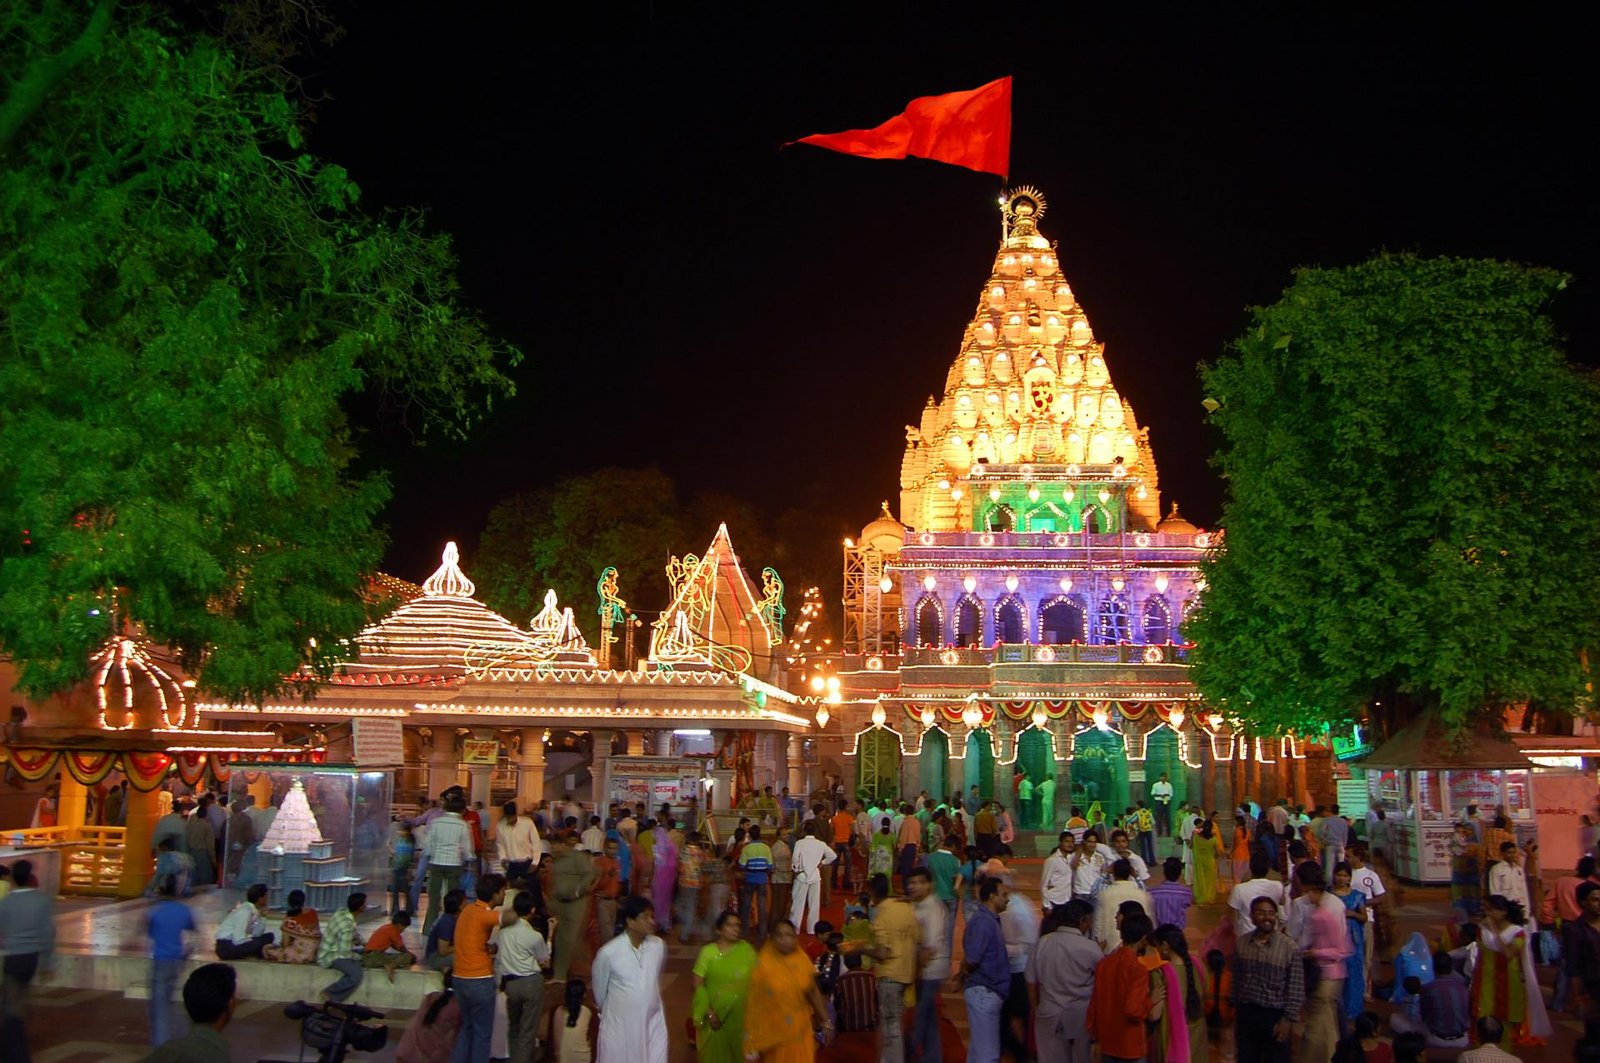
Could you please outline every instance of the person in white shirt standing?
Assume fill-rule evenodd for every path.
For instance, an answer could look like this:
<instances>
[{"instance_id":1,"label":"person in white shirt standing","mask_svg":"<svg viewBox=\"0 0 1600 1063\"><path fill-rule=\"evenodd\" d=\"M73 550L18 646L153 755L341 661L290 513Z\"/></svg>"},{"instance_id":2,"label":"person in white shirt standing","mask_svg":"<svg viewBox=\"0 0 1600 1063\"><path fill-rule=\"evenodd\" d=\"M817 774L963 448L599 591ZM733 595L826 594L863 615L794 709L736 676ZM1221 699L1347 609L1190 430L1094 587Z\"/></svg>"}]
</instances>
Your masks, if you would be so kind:
<instances>
[{"instance_id":1,"label":"person in white shirt standing","mask_svg":"<svg viewBox=\"0 0 1600 1063\"><path fill-rule=\"evenodd\" d=\"M601 855L604 850L605 835L599 815L590 815L589 820L589 825L582 833L579 848L596 856Z\"/></svg>"},{"instance_id":2,"label":"person in white shirt standing","mask_svg":"<svg viewBox=\"0 0 1600 1063\"><path fill-rule=\"evenodd\" d=\"M1073 871L1070 863L1076 846L1071 831L1062 831L1058 837L1058 848L1045 859L1041 873L1040 890L1041 900L1045 911L1064 906L1072 900Z\"/></svg>"},{"instance_id":3,"label":"person in white shirt standing","mask_svg":"<svg viewBox=\"0 0 1600 1063\"><path fill-rule=\"evenodd\" d=\"M539 1024L543 1014L544 982L542 968L550 962L551 954L543 935L530 924L535 902L532 892L524 890L517 893L511 905L516 918L498 931L495 970L506 998L510 1063L532 1063L537 1048Z\"/></svg>"},{"instance_id":4,"label":"person in white shirt standing","mask_svg":"<svg viewBox=\"0 0 1600 1063\"><path fill-rule=\"evenodd\" d=\"M1528 916L1529 934L1533 933L1537 927L1535 910L1530 906L1526 875L1521 864L1521 854L1515 842L1508 841L1501 844L1499 859L1489 870L1488 883L1490 896L1499 895L1520 904Z\"/></svg>"},{"instance_id":5,"label":"person in white shirt standing","mask_svg":"<svg viewBox=\"0 0 1600 1063\"><path fill-rule=\"evenodd\" d=\"M458 790L445 799L444 813L432 821L427 831L428 879L428 910L422 933L426 935L443 911L442 897L459 885L464 869L476 855L470 827L461 815L465 809L465 800Z\"/></svg>"},{"instance_id":6,"label":"person in white shirt standing","mask_svg":"<svg viewBox=\"0 0 1600 1063\"><path fill-rule=\"evenodd\" d=\"M1381 900L1387 892L1379 876L1367 863L1369 852L1367 843L1357 842L1350 845L1347 851L1347 863L1350 869L1352 888L1364 894L1369 915L1369 925L1365 934L1363 966L1368 992L1367 999L1371 999L1371 967L1378 924L1384 906Z\"/></svg>"},{"instance_id":7,"label":"person in white shirt standing","mask_svg":"<svg viewBox=\"0 0 1600 1063\"><path fill-rule=\"evenodd\" d=\"M1097 837L1092 831L1085 834L1083 840L1070 859L1072 874L1072 889L1074 897L1094 903L1094 899L1103 886L1109 861L1104 850L1099 847Z\"/></svg>"},{"instance_id":8,"label":"person in white shirt standing","mask_svg":"<svg viewBox=\"0 0 1600 1063\"><path fill-rule=\"evenodd\" d=\"M494 839L502 871L510 884L516 884L537 865L542 855L543 844L532 818L519 815L515 801L507 801L502 808L503 815L495 830Z\"/></svg>"},{"instance_id":9,"label":"person in white shirt standing","mask_svg":"<svg viewBox=\"0 0 1600 1063\"><path fill-rule=\"evenodd\" d=\"M817 819L811 823L811 831L794 844L791 866L794 873L790 919L799 932L809 935L814 934L821 898L822 875L819 868L832 863L838 858L834 848L815 833L824 821ZM804 913L806 921L801 921Z\"/></svg>"},{"instance_id":10,"label":"person in white shirt standing","mask_svg":"<svg viewBox=\"0 0 1600 1063\"><path fill-rule=\"evenodd\" d=\"M1174 794L1174 790L1167 773L1162 773L1156 783L1152 785L1150 792L1153 805L1156 831L1159 836L1171 836L1171 804Z\"/></svg>"},{"instance_id":11,"label":"person in white shirt standing","mask_svg":"<svg viewBox=\"0 0 1600 1063\"><path fill-rule=\"evenodd\" d=\"M1288 901L1284 885L1267 877L1270 869L1270 861L1264 852L1252 853L1249 864L1251 878L1234 886L1230 892L1228 904L1235 918L1235 934L1242 940L1256 930L1251 914L1252 905L1258 898L1270 899L1281 912L1287 908Z\"/></svg>"}]
</instances>

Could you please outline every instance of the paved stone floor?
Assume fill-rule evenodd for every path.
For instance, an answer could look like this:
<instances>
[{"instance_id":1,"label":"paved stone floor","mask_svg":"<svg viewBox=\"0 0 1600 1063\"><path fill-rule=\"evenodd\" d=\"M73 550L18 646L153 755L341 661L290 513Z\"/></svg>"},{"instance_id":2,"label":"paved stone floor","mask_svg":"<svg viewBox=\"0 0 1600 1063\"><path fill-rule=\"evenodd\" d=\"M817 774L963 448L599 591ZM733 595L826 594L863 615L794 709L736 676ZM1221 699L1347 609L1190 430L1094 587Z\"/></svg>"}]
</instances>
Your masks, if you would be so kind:
<instances>
[{"instance_id":1,"label":"paved stone floor","mask_svg":"<svg viewBox=\"0 0 1600 1063\"><path fill-rule=\"evenodd\" d=\"M36 1063L90 1063L137 1060L147 1053L146 1001L114 992L46 984L38 986L31 999L30 1038ZM64 902L57 918L63 949L101 953L140 952L143 903ZM283 1017L281 1001L243 1000L228 1033L237 1061L298 1059L298 1025ZM671 936L663 991L673 1043L672 1063L690 1063L695 1053L682 1037L692 991L690 971L700 943L682 946ZM1396 912L1401 939L1416 929L1436 937L1448 914L1446 890L1414 887L1403 889ZM1569 1060L1581 1027L1571 1016L1555 1015L1556 1035L1549 1046L1518 1050L1522 1059L1530 1060ZM946 994L942 1008L947 1024L947 1062L956 1063L964 1058L961 1043L966 1033L966 1018L959 994ZM870 1041L864 1035L857 1035L820 1054L819 1058L844 1061L875 1059ZM232 895L202 892L196 899L197 916L206 934L233 900ZM1191 911L1189 937L1195 946L1222 918L1222 905L1207 905ZM390 1047L374 1055L353 1054L350 1059L392 1060L398 1038L411 1013L407 1008L388 1008L386 1022L392 1027ZM1011 862L1022 890L1036 899L1040 860L1026 857ZM1211 1060L1232 1063L1231 1047L1225 1037L1212 1045ZM1392 977L1386 958L1375 960L1374 980L1381 983ZM1434 1052L1430 1060L1451 1060L1457 1052ZM1389 1007L1379 1000L1372 1009L1383 1016ZM587 977L586 963L574 968L575 976ZM1543 969L1548 1000L1551 969ZM557 993L546 992L547 1006L554 1006Z\"/></svg>"}]
</instances>

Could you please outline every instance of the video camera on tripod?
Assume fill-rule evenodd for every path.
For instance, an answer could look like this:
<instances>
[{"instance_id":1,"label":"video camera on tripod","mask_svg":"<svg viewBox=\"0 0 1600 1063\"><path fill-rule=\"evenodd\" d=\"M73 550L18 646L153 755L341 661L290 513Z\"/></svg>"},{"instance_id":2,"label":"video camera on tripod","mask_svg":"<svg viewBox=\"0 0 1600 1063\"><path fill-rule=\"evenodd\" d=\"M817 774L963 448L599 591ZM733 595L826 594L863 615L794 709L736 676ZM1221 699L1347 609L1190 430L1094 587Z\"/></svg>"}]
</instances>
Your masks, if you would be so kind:
<instances>
[{"instance_id":1,"label":"video camera on tripod","mask_svg":"<svg viewBox=\"0 0 1600 1063\"><path fill-rule=\"evenodd\" d=\"M383 1014L359 1005L331 1002L318 1006L302 1001L296 1001L283 1008L286 1018L301 1021L301 1045L318 1051L318 1063L340 1063L351 1049L364 1052L377 1052L386 1045L389 1031L387 1026L371 1021L384 1018Z\"/></svg>"}]
</instances>

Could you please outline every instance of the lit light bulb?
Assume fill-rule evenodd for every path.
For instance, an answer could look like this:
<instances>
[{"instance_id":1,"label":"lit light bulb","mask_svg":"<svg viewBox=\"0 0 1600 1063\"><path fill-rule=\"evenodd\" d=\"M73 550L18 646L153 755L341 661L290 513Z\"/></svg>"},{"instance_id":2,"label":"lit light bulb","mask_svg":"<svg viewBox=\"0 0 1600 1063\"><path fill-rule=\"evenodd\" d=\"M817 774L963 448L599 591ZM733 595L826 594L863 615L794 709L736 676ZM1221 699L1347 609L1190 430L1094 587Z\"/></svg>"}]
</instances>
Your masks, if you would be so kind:
<instances>
[{"instance_id":1,"label":"lit light bulb","mask_svg":"<svg viewBox=\"0 0 1600 1063\"><path fill-rule=\"evenodd\" d=\"M963 496L963 491L959 486L951 489L951 497L954 502L959 502Z\"/></svg>"},{"instance_id":2,"label":"lit light bulb","mask_svg":"<svg viewBox=\"0 0 1600 1063\"><path fill-rule=\"evenodd\" d=\"M1109 713L1103 708L1095 708L1092 713L1092 721L1095 728L1102 731L1109 731Z\"/></svg>"},{"instance_id":3,"label":"lit light bulb","mask_svg":"<svg viewBox=\"0 0 1600 1063\"><path fill-rule=\"evenodd\" d=\"M982 723L982 712L975 704L969 702L963 711L962 716L963 723L970 729L975 729Z\"/></svg>"},{"instance_id":4,"label":"lit light bulb","mask_svg":"<svg viewBox=\"0 0 1600 1063\"><path fill-rule=\"evenodd\" d=\"M823 692L826 685L824 677L817 675L812 678L810 684L812 690L817 693Z\"/></svg>"},{"instance_id":5,"label":"lit light bulb","mask_svg":"<svg viewBox=\"0 0 1600 1063\"><path fill-rule=\"evenodd\" d=\"M1065 502L1070 503L1072 502L1075 496L1075 490L1069 486L1063 490L1063 498Z\"/></svg>"},{"instance_id":6,"label":"lit light bulb","mask_svg":"<svg viewBox=\"0 0 1600 1063\"><path fill-rule=\"evenodd\" d=\"M826 728L831 717L826 705L820 705L816 712L816 722L820 728Z\"/></svg>"},{"instance_id":7,"label":"lit light bulb","mask_svg":"<svg viewBox=\"0 0 1600 1063\"><path fill-rule=\"evenodd\" d=\"M1036 708L1032 715L1033 726L1038 730L1044 730L1048 721L1048 716L1043 708Z\"/></svg>"},{"instance_id":8,"label":"lit light bulb","mask_svg":"<svg viewBox=\"0 0 1600 1063\"><path fill-rule=\"evenodd\" d=\"M1164 593L1169 585L1169 578L1164 574L1157 576L1154 582L1158 593Z\"/></svg>"},{"instance_id":9,"label":"lit light bulb","mask_svg":"<svg viewBox=\"0 0 1600 1063\"><path fill-rule=\"evenodd\" d=\"M976 584L975 578L971 576L968 576L963 579L963 588L967 593L971 593L975 590Z\"/></svg>"},{"instance_id":10,"label":"lit light bulb","mask_svg":"<svg viewBox=\"0 0 1600 1063\"><path fill-rule=\"evenodd\" d=\"M941 491L945 491L951 489L951 482L947 479L940 479L938 482L938 487Z\"/></svg>"},{"instance_id":11,"label":"lit light bulb","mask_svg":"<svg viewBox=\"0 0 1600 1063\"><path fill-rule=\"evenodd\" d=\"M881 704L876 704L873 708L871 715L872 722L875 726L880 728L884 726L887 717L884 709Z\"/></svg>"},{"instance_id":12,"label":"lit light bulb","mask_svg":"<svg viewBox=\"0 0 1600 1063\"><path fill-rule=\"evenodd\" d=\"M1040 497L1040 492L1037 486L1033 485L1030 485L1027 492L1029 500L1037 503Z\"/></svg>"},{"instance_id":13,"label":"lit light bulb","mask_svg":"<svg viewBox=\"0 0 1600 1063\"><path fill-rule=\"evenodd\" d=\"M936 715L931 706L924 706L921 711L920 718L924 728L932 728L936 721Z\"/></svg>"},{"instance_id":14,"label":"lit light bulb","mask_svg":"<svg viewBox=\"0 0 1600 1063\"><path fill-rule=\"evenodd\" d=\"M1197 592L1203 592L1207 589L1208 585L1207 581L1202 577L1196 579L1194 585Z\"/></svg>"},{"instance_id":15,"label":"lit light bulb","mask_svg":"<svg viewBox=\"0 0 1600 1063\"><path fill-rule=\"evenodd\" d=\"M1148 496L1148 489L1142 485L1137 488L1135 493L1135 497L1140 500L1145 500Z\"/></svg>"},{"instance_id":16,"label":"lit light bulb","mask_svg":"<svg viewBox=\"0 0 1600 1063\"><path fill-rule=\"evenodd\" d=\"M1182 727L1186 719L1184 711L1180 708L1173 708L1169 714L1169 720L1170 726L1174 729L1178 729Z\"/></svg>"},{"instance_id":17,"label":"lit light bulb","mask_svg":"<svg viewBox=\"0 0 1600 1063\"><path fill-rule=\"evenodd\" d=\"M937 580L932 574L925 576L922 582L925 590L930 593L934 591L937 585Z\"/></svg>"},{"instance_id":18,"label":"lit light bulb","mask_svg":"<svg viewBox=\"0 0 1600 1063\"><path fill-rule=\"evenodd\" d=\"M1111 584L1114 591L1121 592L1125 586L1125 582L1123 578L1119 576L1117 577L1112 577Z\"/></svg>"},{"instance_id":19,"label":"lit light bulb","mask_svg":"<svg viewBox=\"0 0 1600 1063\"><path fill-rule=\"evenodd\" d=\"M1109 491L1103 488L1102 488L1098 494L1099 499L1102 504L1109 502L1111 495Z\"/></svg>"},{"instance_id":20,"label":"lit light bulb","mask_svg":"<svg viewBox=\"0 0 1600 1063\"><path fill-rule=\"evenodd\" d=\"M992 501L998 502L1001 496L1001 489L997 486L992 486L989 490L988 494Z\"/></svg>"},{"instance_id":21,"label":"lit light bulb","mask_svg":"<svg viewBox=\"0 0 1600 1063\"><path fill-rule=\"evenodd\" d=\"M1070 592L1073 586L1073 580L1069 577L1063 577L1059 583L1061 590L1065 593Z\"/></svg>"},{"instance_id":22,"label":"lit light bulb","mask_svg":"<svg viewBox=\"0 0 1600 1063\"><path fill-rule=\"evenodd\" d=\"M893 580L888 576L884 576L879 583L881 593L889 593L893 587Z\"/></svg>"},{"instance_id":23,"label":"lit light bulb","mask_svg":"<svg viewBox=\"0 0 1600 1063\"><path fill-rule=\"evenodd\" d=\"M1015 592L1018 586L1018 578L1014 575L1008 575L1005 581L1005 585L1009 593L1010 592Z\"/></svg>"}]
</instances>

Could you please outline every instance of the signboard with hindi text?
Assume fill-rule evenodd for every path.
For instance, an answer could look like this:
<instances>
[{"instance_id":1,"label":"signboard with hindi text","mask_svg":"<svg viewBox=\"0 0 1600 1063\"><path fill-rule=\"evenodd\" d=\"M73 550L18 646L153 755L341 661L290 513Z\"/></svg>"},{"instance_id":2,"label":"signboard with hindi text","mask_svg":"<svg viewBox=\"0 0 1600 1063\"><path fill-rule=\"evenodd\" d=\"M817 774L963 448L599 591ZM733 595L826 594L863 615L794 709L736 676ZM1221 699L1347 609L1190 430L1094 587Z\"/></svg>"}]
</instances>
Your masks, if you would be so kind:
<instances>
[{"instance_id":1,"label":"signboard with hindi text","mask_svg":"<svg viewBox=\"0 0 1600 1063\"><path fill-rule=\"evenodd\" d=\"M355 718L352 722L354 763L361 767L401 767L404 763L404 747L403 726L400 720Z\"/></svg>"},{"instance_id":2,"label":"signboard with hindi text","mask_svg":"<svg viewBox=\"0 0 1600 1063\"><path fill-rule=\"evenodd\" d=\"M495 765L498 761L500 746L499 741L494 739L463 739L461 763L472 765Z\"/></svg>"}]
</instances>

